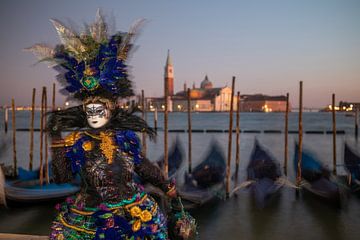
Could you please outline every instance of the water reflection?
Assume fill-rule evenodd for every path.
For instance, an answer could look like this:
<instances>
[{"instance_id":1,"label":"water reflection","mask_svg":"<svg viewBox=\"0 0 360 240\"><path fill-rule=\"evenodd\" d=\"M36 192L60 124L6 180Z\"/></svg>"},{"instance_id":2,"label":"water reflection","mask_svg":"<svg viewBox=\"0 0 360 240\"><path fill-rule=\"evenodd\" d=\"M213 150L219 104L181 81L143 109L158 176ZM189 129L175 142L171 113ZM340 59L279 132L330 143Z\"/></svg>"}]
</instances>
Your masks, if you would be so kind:
<instances>
[{"instance_id":1,"label":"water reflection","mask_svg":"<svg viewBox=\"0 0 360 240\"><path fill-rule=\"evenodd\" d=\"M302 191L302 193L299 200L303 201L304 208L306 209L312 219L314 223L314 227L318 229L319 233L319 237L321 236L327 239L344 239L345 236L343 223L341 220L341 212L342 210L340 206L336 206L332 203L327 202L320 198L306 191Z\"/></svg>"}]
</instances>

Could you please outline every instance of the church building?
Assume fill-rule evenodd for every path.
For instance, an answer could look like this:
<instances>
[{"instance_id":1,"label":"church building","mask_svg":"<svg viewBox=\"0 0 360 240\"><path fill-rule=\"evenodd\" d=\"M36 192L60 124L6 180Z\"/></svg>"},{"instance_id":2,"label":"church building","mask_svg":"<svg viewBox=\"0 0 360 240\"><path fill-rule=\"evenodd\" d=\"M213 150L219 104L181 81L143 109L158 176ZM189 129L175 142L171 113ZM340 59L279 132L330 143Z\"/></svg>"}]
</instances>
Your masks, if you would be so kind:
<instances>
[{"instance_id":1,"label":"church building","mask_svg":"<svg viewBox=\"0 0 360 240\"><path fill-rule=\"evenodd\" d=\"M193 84L192 88L190 88L190 105L192 111L206 112L215 111L229 111L231 103L231 87L226 86L222 87L214 87L207 74L198 88ZM258 94L254 95L243 95L240 99L240 111L255 111L259 112L276 111L284 111L286 108L286 96L269 96ZM188 105L187 101L188 97L188 90L186 84L184 84L184 90L175 93L174 88L174 70L169 50L168 52L164 73L164 87L168 86L168 111L187 111ZM165 107L164 97L156 98L150 97L146 99L148 111L155 111L156 108L159 111L164 111ZM233 109L237 111L237 97L235 92L234 94Z\"/></svg>"},{"instance_id":2,"label":"church building","mask_svg":"<svg viewBox=\"0 0 360 240\"><path fill-rule=\"evenodd\" d=\"M190 90L191 106L192 111L230 111L231 88L226 86L219 88L214 88L212 83L206 74L204 79L201 83L199 88L195 88L195 82ZM170 52L168 51L164 73L164 86L167 85L168 87L168 111L187 111L187 87L184 83L184 89L181 91L175 93L174 88L174 74L172 61L170 56ZM147 109L151 111L155 111L155 108L160 111L164 110L165 106L164 97L157 98L151 97L147 99ZM236 97L234 97L234 107L236 107Z\"/></svg>"}]
</instances>

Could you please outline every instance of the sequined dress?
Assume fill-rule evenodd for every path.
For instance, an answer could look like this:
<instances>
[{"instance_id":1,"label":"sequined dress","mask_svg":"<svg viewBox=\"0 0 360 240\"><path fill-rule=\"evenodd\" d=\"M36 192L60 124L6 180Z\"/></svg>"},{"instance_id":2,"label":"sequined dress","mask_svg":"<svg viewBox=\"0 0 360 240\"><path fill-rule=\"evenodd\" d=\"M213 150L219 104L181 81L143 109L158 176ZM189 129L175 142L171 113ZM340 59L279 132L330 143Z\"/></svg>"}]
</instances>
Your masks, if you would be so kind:
<instances>
[{"instance_id":1,"label":"sequined dress","mask_svg":"<svg viewBox=\"0 0 360 240\"><path fill-rule=\"evenodd\" d=\"M70 182L77 174L81 178L81 190L77 195L69 198L63 203L57 205L58 214L53 223L50 239L168 239L166 219L154 199L143 191L142 186L134 180L135 173L142 179L159 187L166 192L170 187L157 167L141 155L139 139L133 131L125 130L121 131L81 132L74 132L62 140L55 143L52 148L53 168L55 182Z\"/></svg>"}]
</instances>

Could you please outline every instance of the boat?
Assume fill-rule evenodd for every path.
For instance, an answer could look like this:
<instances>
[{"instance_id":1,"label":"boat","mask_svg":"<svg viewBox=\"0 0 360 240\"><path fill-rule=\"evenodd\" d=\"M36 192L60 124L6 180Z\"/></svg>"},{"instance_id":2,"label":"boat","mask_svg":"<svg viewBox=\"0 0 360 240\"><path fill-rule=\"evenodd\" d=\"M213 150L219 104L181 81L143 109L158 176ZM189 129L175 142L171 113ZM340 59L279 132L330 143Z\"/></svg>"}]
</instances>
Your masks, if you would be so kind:
<instances>
[{"instance_id":1,"label":"boat","mask_svg":"<svg viewBox=\"0 0 360 240\"><path fill-rule=\"evenodd\" d=\"M59 184L53 183L50 179L50 183L46 184L40 185L39 176L39 169L31 171L18 167L18 174L16 178L10 178L6 180L3 189L5 196L7 202L15 203L26 203L31 204L41 202L58 200L74 194L80 190L79 184L75 183L65 183ZM52 172L49 172L50 177Z\"/></svg>"},{"instance_id":2,"label":"boat","mask_svg":"<svg viewBox=\"0 0 360 240\"><path fill-rule=\"evenodd\" d=\"M17 174L18 175L14 176L13 171L14 173L13 166L10 165L6 166L4 164L0 164L0 168L2 168L3 172L4 175L6 180L32 180L39 179L40 175L40 169L39 167L34 170L28 170L22 167L17 167ZM49 168L49 176L51 179L52 175L51 162L49 162L48 165L49 165L48 170Z\"/></svg>"},{"instance_id":3,"label":"boat","mask_svg":"<svg viewBox=\"0 0 360 240\"><path fill-rule=\"evenodd\" d=\"M15 204L20 203L32 204L42 202L59 200L74 194L80 190L80 186L77 182L71 183L56 184L51 181L47 184L40 185L39 177L40 169L38 168L34 170L27 170L21 167L17 167L17 175L13 177L13 166L8 166L0 165L0 204L7 205L7 203L11 203ZM51 163L49 161L49 177L52 178ZM6 145L0 142L0 150L4 149Z\"/></svg>"},{"instance_id":4,"label":"boat","mask_svg":"<svg viewBox=\"0 0 360 240\"><path fill-rule=\"evenodd\" d=\"M184 153L181 142L177 137L175 141L170 148L168 158L168 178L171 179L176 179L178 171L181 167L183 163L184 155ZM135 173L133 173L133 177L135 182L139 184L144 186L146 192L153 195L153 197L158 197L162 198L165 197L161 191L156 187L148 183L143 181L143 180L140 176ZM161 169L163 169L164 165L164 157L162 156L155 164Z\"/></svg>"},{"instance_id":5,"label":"boat","mask_svg":"<svg viewBox=\"0 0 360 240\"><path fill-rule=\"evenodd\" d=\"M183 163L184 155L182 144L178 137L177 137L175 141L172 145L169 151L168 160L168 174L169 178L173 178L181 167ZM164 158L162 155L161 159L160 159L156 162L160 169L163 169L164 162Z\"/></svg>"},{"instance_id":6,"label":"boat","mask_svg":"<svg viewBox=\"0 0 360 240\"><path fill-rule=\"evenodd\" d=\"M213 203L219 200L224 199L225 193L225 182L223 181L218 183L217 183L210 186L206 188L186 187L182 187L178 189L178 195L181 197L184 208L188 210L191 209L195 209L207 204Z\"/></svg>"},{"instance_id":7,"label":"boat","mask_svg":"<svg viewBox=\"0 0 360 240\"><path fill-rule=\"evenodd\" d=\"M80 189L80 187L76 180L72 183L67 183L57 184L51 181L52 175L51 168L49 168L50 183L46 184L40 185L39 174L40 171L39 168L34 170L27 170L21 167L18 167L17 176L13 178L12 174L6 176L1 170L4 180L0 180L0 200L4 205L8 202L15 204L19 203L36 204L34 203L44 202L55 201L77 193ZM7 168L3 168L6 170Z\"/></svg>"},{"instance_id":8,"label":"boat","mask_svg":"<svg viewBox=\"0 0 360 240\"><path fill-rule=\"evenodd\" d=\"M18 166L17 177L16 179L25 181L29 180L33 180L41 178L40 177L40 168L38 168L34 170L28 170L24 168ZM52 178L52 173L51 162L48 163L49 177Z\"/></svg>"},{"instance_id":9,"label":"boat","mask_svg":"<svg viewBox=\"0 0 360 240\"><path fill-rule=\"evenodd\" d=\"M352 192L360 192L360 154L349 146L349 144L345 143L344 150L344 166L346 170L348 173L348 183L351 187Z\"/></svg>"},{"instance_id":10,"label":"boat","mask_svg":"<svg viewBox=\"0 0 360 240\"><path fill-rule=\"evenodd\" d=\"M276 159L266 150L261 146L256 138L254 145L253 151L252 151L249 163L247 167L247 180L250 184L248 185L256 201L258 207L263 208L266 204L266 200L267 200L280 189L283 185L279 180L281 177L281 172L280 165Z\"/></svg>"},{"instance_id":11,"label":"boat","mask_svg":"<svg viewBox=\"0 0 360 240\"><path fill-rule=\"evenodd\" d=\"M302 153L301 170L301 174L302 178L300 186L309 192L327 201L336 205L340 205L340 189L337 183L334 178L331 174L330 170L323 165L315 156L314 154L307 150L303 149ZM295 144L294 164L295 172L297 172L298 166L298 144Z\"/></svg>"},{"instance_id":12,"label":"boat","mask_svg":"<svg viewBox=\"0 0 360 240\"><path fill-rule=\"evenodd\" d=\"M193 169L191 173L185 173L185 180L184 185L179 188L178 191L183 201L184 207L187 209L195 208L216 199L221 199L224 195L224 190L225 186L224 182L226 170L226 164L225 157L222 150L219 145L216 141L212 141L209 148L210 149L201 163Z\"/></svg>"},{"instance_id":13,"label":"boat","mask_svg":"<svg viewBox=\"0 0 360 240\"><path fill-rule=\"evenodd\" d=\"M80 190L80 186L76 184L68 183L58 184L54 183L44 184L41 187L39 180L16 180L14 181L6 181L5 186L5 192L6 200L11 202L18 203L36 203L40 202L51 201L61 199L74 194Z\"/></svg>"},{"instance_id":14,"label":"boat","mask_svg":"<svg viewBox=\"0 0 360 240\"><path fill-rule=\"evenodd\" d=\"M5 188L5 177L2 169L0 165L0 206L3 205L7 206L6 205Z\"/></svg>"},{"instance_id":15,"label":"boat","mask_svg":"<svg viewBox=\"0 0 360 240\"><path fill-rule=\"evenodd\" d=\"M355 112L347 112L346 114L345 112L345 117L355 117Z\"/></svg>"}]
</instances>

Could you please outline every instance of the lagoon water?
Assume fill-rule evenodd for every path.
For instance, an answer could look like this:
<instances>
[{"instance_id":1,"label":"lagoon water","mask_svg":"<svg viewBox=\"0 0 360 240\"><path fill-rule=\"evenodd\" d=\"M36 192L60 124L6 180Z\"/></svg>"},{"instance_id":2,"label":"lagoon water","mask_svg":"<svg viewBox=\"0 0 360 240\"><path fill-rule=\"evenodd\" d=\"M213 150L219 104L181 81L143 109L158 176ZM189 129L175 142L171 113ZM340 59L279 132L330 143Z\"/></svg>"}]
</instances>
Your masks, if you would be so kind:
<instances>
[{"instance_id":1,"label":"lagoon water","mask_svg":"<svg viewBox=\"0 0 360 240\"><path fill-rule=\"evenodd\" d=\"M254 203L248 191L244 190L239 191L237 195L227 200L222 200L212 205L206 205L192 212L198 222L199 239L319 239L359 239L360 233L360 198L350 194L345 198L340 209L335 208L318 199L302 193L296 198L294 189L284 187L278 195L271 199L265 209L258 209ZM241 113L240 120L240 127L242 131L240 138L240 161L239 182L244 181L246 177L246 168L253 146L255 138L274 155L283 167L284 151L284 133L265 133L264 130L279 130L283 132L284 126L284 113ZM39 234L45 235L49 233L49 228L55 213L51 203L46 205L0 208L0 232ZM304 133L304 148L311 151L326 165L332 168L333 155L332 144L332 134L325 133L332 130L332 113L321 113L313 112L303 114L303 125L304 131L323 131L323 134L316 134ZM204 133L192 133L192 156L194 165L200 162L208 150L211 141L217 141L224 151L225 157L228 145L228 133ZM359 150L360 144L354 139L354 117L349 117L342 113L337 113L336 117L338 130L343 130L346 134L339 134L336 139L337 143L337 160L339 165L337 169L339 174L346 174L341 164L343 160L343 147L345 140ZM228 129L229 113L192 113L192 129L215 129L224 130ZM17 150L18 166L28 167L29 141L29 132L19 132L17 134ZM8 144L5 150L0 154L0 163L12 164L11 129L10 123L8 134L4 134L3 123L0 127L1 141ZM148 142L147 156L153 160L159 159L163 153L163 133L160 129L156 141ZM169 113L169 129L187 129L187 113ZM288 158L288 179L294 183L294 176L292 160L294 153L294 145L298 135L293 133L288 136L289 141ZM30 119L30 113L26 111L16 113L17 128L29 128ZM187 132L181 133L169 132L169 145L178 137L181 141L187 157ZM289 130L296 131L298 127L297 113L290 113L289 120ZM35 168L39 163L39 132L35 132ZM234 166L235 150L235 134L233 134L232 161ZM180 171L178 182L182 181L182 174L187 168L186 162ZM147 117L149 124L153 126L153 114L149 113ZM163 116L159 113L158 126L163 127ZM261 133L250 133L245 130L259 130ZM37 116L35 128L39 128L39 120ZM0 112L0 119L3 120L3 112Z\"/></svg>"}]
</instances>

